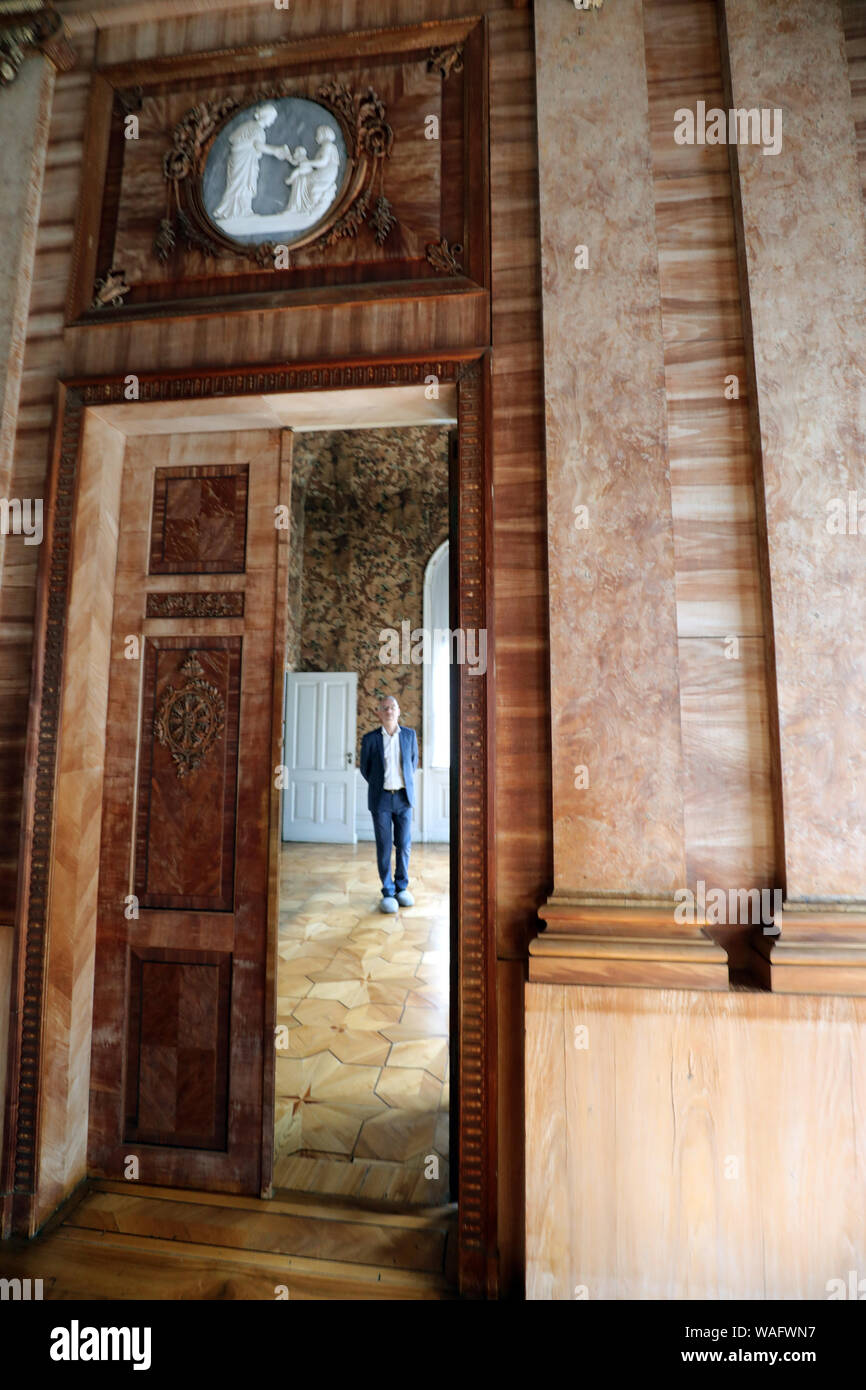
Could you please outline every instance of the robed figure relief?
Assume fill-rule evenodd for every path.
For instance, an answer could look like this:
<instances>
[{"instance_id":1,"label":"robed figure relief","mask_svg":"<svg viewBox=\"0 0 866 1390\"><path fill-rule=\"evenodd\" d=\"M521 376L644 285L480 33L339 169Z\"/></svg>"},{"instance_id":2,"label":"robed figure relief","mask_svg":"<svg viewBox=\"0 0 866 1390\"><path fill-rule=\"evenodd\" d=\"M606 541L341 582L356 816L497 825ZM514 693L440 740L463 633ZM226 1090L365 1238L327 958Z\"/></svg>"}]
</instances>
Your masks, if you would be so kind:
<instances>
[{"instance_id":1,"label":"robed figure relief","mask_svg":"<svg viewBox=\"0 0 866 1390\"><path fill-rule=\"evenodd\" d=\"M301 98L281 98L245 113L217 139L209 157L204 180L205 209L224 234L248 242L282 236L288 241L317 224L338 197L347 159L345 140L335 126L320 119L328 113L322 106ZM288 137L283 143L269 143L268 133L275 124L280 135ZM287 177L280 173L278 164L293 166Z\"/></svg>"},{"instance_id":2,"label":"robed figure relief","mask_svg":"<svg viewBox=\"0 0 866 1390\"><path fill-rule=\"evenodd\" d=\"M340 161L335 142L335 134L331 126L321 125L316 132L318 146L314 158L308 159L306 149L300 145L290 156L291 162L297 165L294 171L286 180L290 193L286 211L298 214L319 216L331 203L336 192L340 168Z\"/></svg>"},{"instance_id":3,"label":"robed figure relief","mask_svg":"<svg viewBox=\"0 0 866 1390\"><path fill-rule=\"evenodd\" d=\"M253 119L242 124L229 136L230 152L228 162L225 192L219 205L214 211L214 218L221 220L245 219L254 216L252 204L258 188L261 158L266 154L281 160L288 160L290 156L288 146L272 146L267 143L265 131L276 122L278 113L273 105L264 105L254 112Z\"/></svg>"}]
</instances>

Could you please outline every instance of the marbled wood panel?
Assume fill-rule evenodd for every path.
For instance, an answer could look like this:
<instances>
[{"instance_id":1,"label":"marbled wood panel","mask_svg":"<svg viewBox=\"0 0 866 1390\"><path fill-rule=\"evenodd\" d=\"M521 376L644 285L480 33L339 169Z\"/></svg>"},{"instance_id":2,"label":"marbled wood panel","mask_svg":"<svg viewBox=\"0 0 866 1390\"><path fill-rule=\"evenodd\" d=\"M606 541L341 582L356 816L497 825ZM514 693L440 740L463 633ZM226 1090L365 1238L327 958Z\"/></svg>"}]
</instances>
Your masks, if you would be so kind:
<instances>
[{"instance_id":1,"label":"marbled wood panel","mask_svg":"<svg viewBox=\"0 0 866 1390\"><path fill-rule=\"evenodd\" d=\"M552 883L552 833L550 799L550 718L543 380L534 49L531 12L510 10L489 16L492 339L493 344L492 431L494 497L493 570L496 683L495 771L496 901L499 1162L498 1179L500 1290L503 1295L520 1292L524 1265L522 992L528 936L534 932L536 911Z\"/></svg>"},{"instance_id":2,"label":"marbled wood panel","mask_svg":"<svg viewBox=\"0 0 866 1390\"><path fill-rule=\"evenodd\" d=\"M235 806L237 783L239 693L242 647L242 637L184 637L147 637L144 649L144 690L139 751L139 776L134 889L143 907L222 911L232 911L234 883ZM197 666L195 677L211 688L203 693L215 716L216 710L209 694L213 690L222 707L223 729L197 765L182 771L157 735L154 726L169 689L180 692L192 678L183 668L193 652Z\"/></svg>"},{"instance_id":3,"label":"marbled wood panel","mask_svg":"<svg viewBox=\"0 0 866 1390\"><path fill-rule=\"evenodd\" d=\"M544 75L538 89L548 480L555 897L602 893L671 897L685 874L673 536L666 452L665 387L641 2L629 0L582 23L561 0L538 0L535 13L539 71ZM588 247L589 269L575 268L575 246ZM577 530L575 508L588 507L589 528ZM576 769L587 767L589 786L576 786Z\"/></svg>"},{"instance_id":4,"label":"marbled wood panel","mask_svg":"<svg viewBox=\"0 0 866 1390\"><path fill-rule=\"evenodd\" d=\"M207 1149L225 1149L227 1129L228 1058L231 955L206 952L193 956L175 951L133 949L130 954L130 979L125 1141Z\"/></svg>"},{"instance_id":5,"label":"marbled wood panel","mask_svg":"<svg viewBox=\"0 0 866 1390\"><path fill-rule=\"evenodd\" d=\"M496 727L497 947L500 954L524 959L537 907L551 883L550 743L544 423L537 149L535 133L534 54L530 14L512 12L490 18L491 106L492 306L493 376L492 427L495 506L493 539L496 663Z\"/></svg>"},{"instance_id":6,"label":"marbled wood panel","mask_svg":"<svg viewBox=\"0 0 866 1390\"><path fill-rule=\"evenodd\" d=\"M60 744L55 795L54 856L47 911L47 947L43 1034L51 1043L46 1047L40 1108L38 1171L39 1209L37 1223L46 1218L85 1176L93 982L109 660L124 438L109 425L92 417L86 420L83 465L77 495Z\"/></svg>"},{"instance_id":7,"label":"marbled wood panel","mask_svg":"<svg viewBox=\"0 0 866 1390\"><path fill-rule=\"evenodd\" d=\"M866 1171L866 1000L775 996L756 992L708 993L531 985L527 986L527 1297L570 1301L581 1284L591 1300L826 1299L828 1281L866 1263L866 1221L860 1196Z\"/></svg>"},{"instance_id":8,"label":"marbled wood panel","mask_svg":"<svg viewBox=\"0 0 866 1390\"><path fill-rule=\"evenodd\" d=\"M774 886L775 852L770 735L755 506L755 463L751 450L746 369L728 146L679 145L674 141L675 111L704 103L725 109L716 0L647 0L644 17L663 333L677 593L682 733L686 783L685 820L687 884L742 888ZM745 931L712 931L733 953L731 964L740 965L746 959ZM725 398L726 377L737 375L739 398ZM726 660L725 638L739 641L739 657Z\"/></svg>"},{"instance_id":9,"label":"marbled wood panel","mask_svg":"<svg viewBox=\"0 0 866 1390\"><path fill-rule=\"evenodd\" d=\"M688 886L695 893L697 881L703 880L708 888L732 889L776 886L771 755L764 645L762 639L742 638L737 659L726 659L724 639L682 639L679 644L681 706L685 771L685 814ZM708 933L728 949L730 964L737 969L748 964L748 926L731 928L711 927Z\"/></svg>"},{"instance_id":10,"label":"marbled wood panel","mask_svg":"<svg viewBox=\"0 0 866 1390\"><path fill-rule=\"evenodd\" d=\"M779 714L787 897L866 900L866 707L862 698L866 675L866 548L861 535L832 533L827 526L833 498L847 500L848 490L863 492L866 451L866 238L851 96L839 5L831 0L757 4L752 0L728 0L726 11L733 100L736 106L783 108L783 149L768 157L756 145L737 148L763 459Z\"/></svg>"},{"instance_id":11,"label":"marbled wood panel","mask_svg":"<svg viewBox=\"0 0 866 1390\"><path fill-rule=\"evenodd\" d=\"M243 464L238 469L204 465L190 469L158 469L155 473L149 572L186 574L243 572L245 563L246 521L248 470Z\"/></svg>"},{"instance_id":12,"label":"marbled wood panel","mask_svg":"<svg viewBox=\"0 0 866 1390\"><path fill-rule=\"evenodd\" d=\"M232 953L230 1084L227 1153L221 1154L145 1147L141 1167L154 1181L202 1185L258 1193L261 1176L267 886L266 804L270 789L275 544L274 507L278 502L279 430L128 439L114 619L100 892L100 911L94 1007L98 1033L93 1047L89 1170L109 1175L122 1172L123 1062L126 1010L126 958L129 945L140 952L156 946L182 950L188 958L203 947ZM130 889L133 829L132 810L140 673L122 656L124 635L141 631L147 585L162 589L165 578L146 579L154 472L157 467L232 466L249 463L248 543L239 720L245 730L238 779L234 931L210 934L213 919L194 914L142 912L139 921L125 921L122 901ZM194 635L198 625L213 632L213 620L181 620L183 635ZM215 575L211 584L221 587L224 581Z\"/></svg>"},{"instance_id":13,"label":"marbled wood panel","mask_svg":"<svg viewBox=\"0 0 866 1390\"><path fill-rule=\"evenodd\" d=\"M850 84L854 116L861 189L866 204L866 0L842 0L842 13Z\"/></svg>"},{"instance_id":14,"label":"marbled wood panel","mask_svg":"<svg viewBox=\"0 0 866 1390\"><path fill-rule=\"evenodd\" d=\"M442 117L442 78L427 71L423 56L407 62L392 64L334 62L299 74L293 91L314 101L319 87L335 79L359 94L371 87L385 104L388 122L396 134L392 153L385 166L383 189L399 222L383 246L377 246L373 233L365 227L356 238L346 238L327 249L291 251L292 268L347 265L361 258L369 265L408 258L426 266L426 245L444 235L440 222L442 142L425 138L425 117ZM166 204L166 186L161 167L175 125L195 103L230 97L249 105L257 88L275 80L273 71L232 81L230 58L227 81L184 87L165 95L145 96L139 116L139 140L126 142L113 263L123 266L128 284L162 284L189 274L201 274L204 262L199 254L181 250L162 265L152 251L153 238ZM205 260L209 277L236 275L247 263L229 255Z\"/></svg>"}]
</instances>

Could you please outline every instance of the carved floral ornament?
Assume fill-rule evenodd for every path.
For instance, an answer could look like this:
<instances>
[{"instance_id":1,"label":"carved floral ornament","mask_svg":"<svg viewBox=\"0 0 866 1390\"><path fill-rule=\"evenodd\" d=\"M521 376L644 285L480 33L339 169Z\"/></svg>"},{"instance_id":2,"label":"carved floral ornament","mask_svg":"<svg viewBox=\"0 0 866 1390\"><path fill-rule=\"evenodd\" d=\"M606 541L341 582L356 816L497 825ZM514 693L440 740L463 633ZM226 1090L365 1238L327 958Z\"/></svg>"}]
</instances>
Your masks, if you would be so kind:
<instances>
[{"instance_id":1,"label":"carved floral ornament","mask_svg":"<svg viewBox=\"0 0 866 1390\"><path fill-rule=\"evenodd\" d=\"M170 685L164 690L154 722L154 733L160 744L167 748L176 765L178 778L182 778L202 765L224 729L225 705L222 696L215 686L204 679L204 670L197 658L195 651L191 651L181 667L181 672L186 678L185 683L178 689Z\"/></svg>"},{"instance_id":2,"label":"carved floral ornament","mask_svg":"<svg viewBox=\"0 0 866 1390\"><path fill-rule=\"evenodd\" d=\"M275 266L278 250L287 269L292 249L329 246L368 225L380 246L386 241L397 221L383 189L384 169L395 139L383 103L371 88L359 95L340 82L321 85L314 98L295 93L289 79L240 100L231 96L193 106L175 126L163 164L168 202L154 241L154 253L165 262L174 252L179 236L190 247L212 258L232 254L249 257L262 267ZM295 146L271 131L309 131Z\"/></svg>"}]
</instances>

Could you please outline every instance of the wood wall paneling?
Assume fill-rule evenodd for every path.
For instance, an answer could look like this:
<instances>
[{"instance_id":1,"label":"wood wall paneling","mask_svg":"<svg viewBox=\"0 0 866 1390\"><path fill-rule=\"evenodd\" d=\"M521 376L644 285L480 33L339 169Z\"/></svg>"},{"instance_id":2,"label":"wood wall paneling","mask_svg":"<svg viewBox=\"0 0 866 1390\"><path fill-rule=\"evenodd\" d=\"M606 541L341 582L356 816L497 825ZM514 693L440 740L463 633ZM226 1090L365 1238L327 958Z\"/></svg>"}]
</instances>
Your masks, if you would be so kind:
<instances>
[{"instance_id":1,"label":"wood wall paneling","mask_svg":"<svg viewBox=\"0 0 866 1390\"><path fill-rule=\"evenodd\" d=\"M702 993L529 985L527 989L527 1297L531 1299L706 1300L827 1299L827 1282L865 1264L866 1243L860 1198L866 1167L862 1122L866 1093L866 1006L862 999L777 997L761 992Z\"/></svg>"},{"instance_id":2,"label":"wood wall paneling","mask_svg":"<svg viewBox=\"0 0 866 1390\"><path fill-rule=\"evenodd\" d=\"M716 0L648 0L643 10L662 325L676 581L680 696L685 788L685 887L696 893L699 880L711 891L777 887L773 771L755 495L755 467L750 434L749 393L728 146L675 143L675 111L705 106L726 109ZM726 948L732 969L763 968L751 951L752 924L708 928Z\"/></svg>"},{"instance_id":3,"label":"wood wall paneling","mask_svg":"<svg viewBox=\"0 0 866 1390\"><path fill-rule=\"evenodd\" d=\"M516 1044L522 1033L518 983L537 906L550 887L549 718L542 371L533 38L530 12L499 0L486 0L474 10L487 15L490 76L491 298L485 290L459 291L434 282L411 300L383 301L379 292L356 291L351 298L325 290L292 301L263 294L245 310L126 322L107 313L92 326L63 328L77 205L83 175L94 40L91 34L76 40L80 56L76 71L58 76L37 242L37 264L28 330L12 487L21 495L38 495L46 476L57 377L90 377L123 369L141 374L297 360L377 357L414 352L421 355L494 343L492 418L496 511L493 541L494 583L500 598L495 621L497 660L497 805L496 944L512 981L498 1023L509 1036L510 1063L499 1087L500 1138L510 1171L499 1187L500 1259L506 1288L520 1285L522 1261L522 1090ZM311 5L278 13L267 6L99 31L99 61L103 66L270 41L287 35L294 40L334 30L328 7ZM0 848L0 901L14 907L21 778L32 644L33 555L8 556L3 577L0 732L4 754L17 763L4 787L3 842ZM377 23L396 26L433 20L463 24L460 0L388 0L377 6ZM221 943L219 916L204 914L192 940L201 950ZM351 0L340 10L344 34L370 24L364 4ZM174 917L166 910L158 942L170 946ZM200 585L161 583L166 593ZM219 631L232 632L235 619L223 618ZM144 628L158 634L161 621L153 617Z\"/></svg>"},{"instance_id":4,"label":"wood wall paneling","mask_svg":"<svg viewBox=\"0 0 866 1390\"><path fill-rule=\"evenodd\" d=\"M176 300L188 308L197 301L217 297L380 284L379 295L406 294L408 285L440 292L486 282L487 208L484 152L486 116L477 99L485 84L486 60L483 25L472 19L459 25L413 27L360 37L339 34L319 40L217 54L201 61L168 60L102 68L94 86L87 155L97 174L83 199L76 239L78 275L70 296L70 316L101 317L105 310L91 312L95 280L119 267L129 288L115 317ZM180 120L231 98L241 109L264 95L298 95L314 101L331 83L350 92L360 117L360 100L372 91L380 101L394 143L384 158L371 157L363 141L349 151L357 166L348 186L364 191L343 213L352 217L364 207L370 220L341 233L339 221L325 243L290 246L288 268L234 253L202 212L189 176L169 190L162 167ZM432 51L458 44L463 58L445 76L429 61ZM152 245L161 218L171 225L174 241L162 260ZM460 248L450 269L433 263L428 247ZM200 157L203 162L225 117L216 116L216 126L203 131ZM384 196L393 223L385 234L373 224ZM136 139L124 139L125 122L130 111L138 123ZM177 211L178 199L184 215L195 221L194 246ZM346 138L351 148L355 133L346 126ZM432 139L429 120L439 123Z\"/></svg>"},{"instance_id":5,"label":"wood wall paneling","mask_svg":"<svg viewBox=\"0 0 866 1390\"><path fill-rule=\"evenodd\" d=\"M858 151L858 94L840 6L813 7L791 0L783 27L767 7L725 0L725 33L733 101L737 107L765 106L767 91L777 92L783 135L778 153L768 157L755 145L742 143L736 149L737 186L742 220L743 261L747 272L763 467L762 476L776 671L786 895L781 934L769 959L773 988L831 989L832 957L837 956L839 992L862 991L866 978L866 889L862 805L866 791L862 659L850 634L860 629L859 606L866 581L865 551L848 523L834 520L860 486L866 442L866 332L862 307L866 293L866 229ZM767 248L784 240L785 254L780 259Z\"/></svg>"},{"instance_id":6,"label":"wood wall paneling","mask_svg":"<svg viewBox=\"0 0 866 1390\"><path fill-rule=\"evenodd\" d=\"M680 720L675 540L668 461L664 338L646 87L643 5L634 0L618 8L618 22L581 25L555 0L539 0L535 7L537 63L545 78L538 91L548 484L554 861L554 894L540 912L546 931L531 947L531 978L614 979L619 970L630 984L686 983L691 958L698 987L728 987L724 953L701 933L700 923L682 925L674 918L674 895L685 883L684 768ZM622 89L638 95L624 105ZM561 963L552 963L561 940Z\"/></svg>"}]
</instances>

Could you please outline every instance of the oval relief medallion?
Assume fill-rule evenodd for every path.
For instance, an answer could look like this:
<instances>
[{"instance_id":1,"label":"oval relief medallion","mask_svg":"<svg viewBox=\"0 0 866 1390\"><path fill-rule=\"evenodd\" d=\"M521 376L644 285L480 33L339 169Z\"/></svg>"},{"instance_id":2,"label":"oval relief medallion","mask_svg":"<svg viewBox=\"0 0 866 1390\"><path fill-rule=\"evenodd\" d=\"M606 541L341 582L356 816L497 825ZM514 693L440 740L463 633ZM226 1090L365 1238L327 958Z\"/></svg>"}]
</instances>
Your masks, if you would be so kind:
<instances>
[{"instance_id":1,"label":"oval relief medallion","mask_svg":"<svg viewBox=\"0 0 866 1390\"><path fill-rule=\"evenodd\" d=\"M202 175L201 196L205 215L224 236L245 245L277 241L290 245L304 237L325 218L340 198L351 170L343 132L333 114L317 102L298 97L277 97L244 108L224 125L210 147Z\"/></svg>"}]
</instances>

